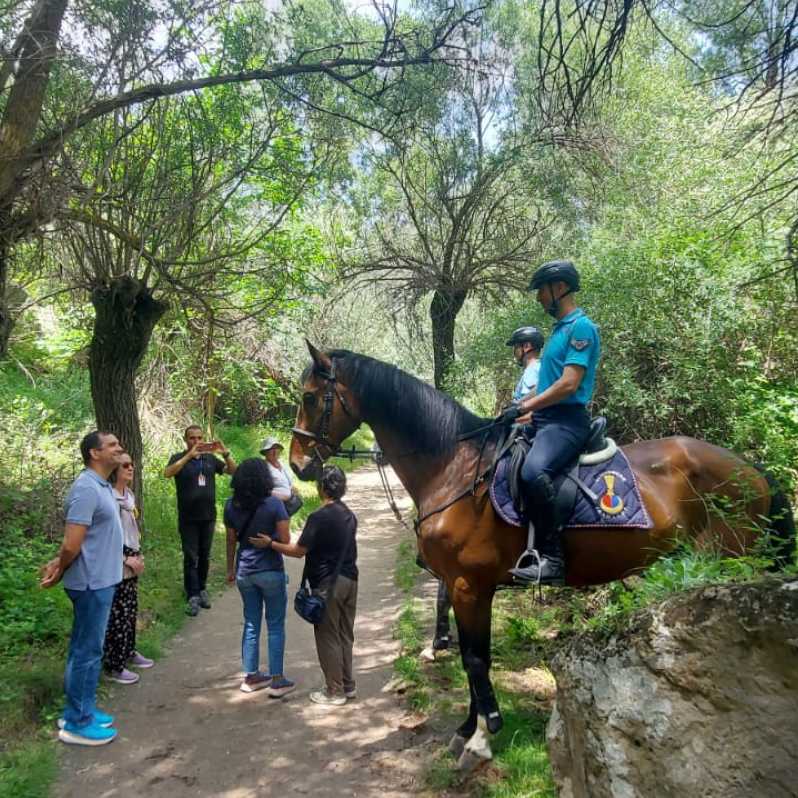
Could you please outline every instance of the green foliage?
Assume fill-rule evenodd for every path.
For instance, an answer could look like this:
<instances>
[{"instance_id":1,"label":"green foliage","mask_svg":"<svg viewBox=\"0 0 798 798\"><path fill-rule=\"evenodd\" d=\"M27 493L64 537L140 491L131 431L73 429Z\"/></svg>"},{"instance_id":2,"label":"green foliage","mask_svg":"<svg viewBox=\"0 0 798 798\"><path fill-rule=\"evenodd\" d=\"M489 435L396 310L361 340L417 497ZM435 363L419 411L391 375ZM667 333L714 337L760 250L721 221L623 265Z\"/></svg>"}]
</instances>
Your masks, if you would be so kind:
<instances>
[{"instance_id":1,"label":"green foliage","mask_svg":"<svg viewBox=\"0 0 798 798\"><path fill-rule=\"evenodd\" d=\"M733 558L721 557L712 553L693 550L688 548L668 557L657 560L631 588L620 582L613 583L606 588L606 596L599 609L582 620L577 620L576 629L584 623L584 628L611 632L616 631L623 626L636 611L663 600L673 594L714 584L754 581L763 577L772 565L772 560L764 554ZM794 565L787 572L796 572Z\"/></svg>"},{"instance_id":2,"label":"green foliage","mask_svg":"<svg viewBox=\"0 0 798 798\"><path fill-rule=\"evenodd\" d=\"M57 764L56 752L52 743L34 742L14 748L0 757L0 798L49 798L51 783L55 780Z\"/></svg>"}]
</instances>

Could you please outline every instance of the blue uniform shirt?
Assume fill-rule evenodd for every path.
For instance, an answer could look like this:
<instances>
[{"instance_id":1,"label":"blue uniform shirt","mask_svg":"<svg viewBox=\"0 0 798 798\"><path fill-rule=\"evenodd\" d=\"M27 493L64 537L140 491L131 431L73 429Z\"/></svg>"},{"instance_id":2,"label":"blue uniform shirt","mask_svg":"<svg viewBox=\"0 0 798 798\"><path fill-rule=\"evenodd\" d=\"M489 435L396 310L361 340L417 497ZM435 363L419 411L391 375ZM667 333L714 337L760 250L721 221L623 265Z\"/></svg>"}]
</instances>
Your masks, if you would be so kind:
<instances>
[{"instance_id":1,"label":"blue uniform shirt","mask_svg":"<svg viewBox=\"0 0 798 798\"><path fill-rule=\"evenodd\" d=\"M577 308L556 323L543 351L537 389L538 394L542 393L561 377L566 365L577 365L586 369L583 378L576 392L559 403L586 405L592 397L600 354L600 338L597 326L587 317L581 308Z\"/></svg>"},{"instance_id":2,"label":"blue uniform shirt","mask_svg":"<svg viewBox=\"0 0 798 798\"><path fill-rule=\"evenodd\" d=\"M123 533L119 508L110 483L91 469L85 469L74 482L65 501L65 522L88 526L79 554L64 572L63 581L64 588L75 590L97 590L115 585L122 581L123 561Z\"/></svg>"},{"instance_id":3,"label":"blue uniform shirt","mask_svg":"<svg viewBox=\"0 0 798 798\"><path fill-rule=\"evenodd\" d=\"M513 400L518 401L536 391L539 379L540 363L539 359L532 359L524 369L522 375L517 384L513 393Z\"/></svg>"}]
</instances>

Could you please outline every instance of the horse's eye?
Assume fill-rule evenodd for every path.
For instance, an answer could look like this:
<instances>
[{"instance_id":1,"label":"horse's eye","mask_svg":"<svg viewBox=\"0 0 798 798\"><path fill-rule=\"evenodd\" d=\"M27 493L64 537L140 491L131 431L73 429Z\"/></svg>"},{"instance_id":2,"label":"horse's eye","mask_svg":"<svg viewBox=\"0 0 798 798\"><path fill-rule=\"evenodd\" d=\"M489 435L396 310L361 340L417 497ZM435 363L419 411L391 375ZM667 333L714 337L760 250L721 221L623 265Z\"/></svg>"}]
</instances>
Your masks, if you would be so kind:
<instances>
[{"instance_id":1,"label":"horse's eye","mask_svg":"<svg viewBox=\"0 0 798 798\"><path fill-rule=\"evenodd\" d=\"M315 395L311 392L305 392L303 395L303 404L307 409L311 409L316 405L316 399Z\"/></svg>"}]
</instances>

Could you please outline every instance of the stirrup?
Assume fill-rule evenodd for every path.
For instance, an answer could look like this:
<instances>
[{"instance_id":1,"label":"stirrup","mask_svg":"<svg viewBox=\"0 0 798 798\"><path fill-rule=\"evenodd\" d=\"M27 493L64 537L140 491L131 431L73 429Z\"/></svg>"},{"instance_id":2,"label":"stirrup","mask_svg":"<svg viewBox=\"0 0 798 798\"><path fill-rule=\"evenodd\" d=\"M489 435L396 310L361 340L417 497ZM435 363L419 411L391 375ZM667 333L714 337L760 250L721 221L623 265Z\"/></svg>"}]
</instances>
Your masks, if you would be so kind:
<instances>
[{"instance_id":1,"label":"stirrup","mask_svg":"<svg viewBox=\"0 0 798 798\"><path fill-rule=\"evenodd\" d=\"M509 572L517 581L528 583L540 584L541 570L541 558L539 552L535 549L526 549L520 556L515 565ZM536 576L532 577L525 572L532 568L536 568ZM529 557L534 558L534 562L526 566L521 565Z\"/></svg>"}]
</instances>

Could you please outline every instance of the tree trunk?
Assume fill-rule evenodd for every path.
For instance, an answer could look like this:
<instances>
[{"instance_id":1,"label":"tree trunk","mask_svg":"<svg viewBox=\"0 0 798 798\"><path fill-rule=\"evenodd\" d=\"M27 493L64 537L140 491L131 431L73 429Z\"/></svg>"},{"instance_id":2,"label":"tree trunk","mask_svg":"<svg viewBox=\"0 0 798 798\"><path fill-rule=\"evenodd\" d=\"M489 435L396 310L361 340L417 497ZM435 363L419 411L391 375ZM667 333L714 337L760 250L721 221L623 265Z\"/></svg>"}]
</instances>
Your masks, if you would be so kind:
<instances>
[{"instance_id":1,"label":"tree trunk","mask_svg":"<svg viewBox=\"0 0 798 798\"><path fill-rule=\"evenodd\" d=\"M58 51L58 41L68 0L41 0L34 7L18 40L19 53L17 66L0 122L0 150L4 156L0 160L0 207L10 208L14 198L26 181L18 179L29 165L23 155L33 141L37 130L48 85L50 70Z\"/></svg>"},{"instance_id":2,"label":"tree trunk","mask_svg":"<svg viewBox=\"0 0 798 798\"><path fill-rule=\"evenodd\" d=\"M0 231L0 360L7 356L10 336L13 326L13 319L8 304L8 276L10 265L10 245ZM3 230L3 223L0 219L0 230Z\"/></svg>"},{"instance_id":3,"label":"tree trunk","mask_svg":"<svg viewBox=\"0 0 798 798\"><path fill-rule=\"evenodd\" d=\"M433 355L434 363L434 385L440 390L445 390L445 382L448 371L454 359L454 338L456 317L463 305L467 295L464 291L443 292L437 289L433 296L430 309L430 316L432 324Z\"/></svg>"},{"instance_id":4,"label":"tree trunk","mask_svg":"<svg viewBox=\"0 0 798 798\"><path fill-rule=\"evenodd\" d=\"M153 298L148 288L128 275L113 279L110 284L97 287L92 291L92 302L96 311L89 361L91 390L98 430L114 433L131 456L135 464L134 492L140 505L142 500L142 459L143 449L135 388L135 376L147 348L155 326L167 308L166 304Z\"/></svg>"}]
</instances>

